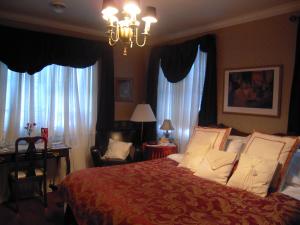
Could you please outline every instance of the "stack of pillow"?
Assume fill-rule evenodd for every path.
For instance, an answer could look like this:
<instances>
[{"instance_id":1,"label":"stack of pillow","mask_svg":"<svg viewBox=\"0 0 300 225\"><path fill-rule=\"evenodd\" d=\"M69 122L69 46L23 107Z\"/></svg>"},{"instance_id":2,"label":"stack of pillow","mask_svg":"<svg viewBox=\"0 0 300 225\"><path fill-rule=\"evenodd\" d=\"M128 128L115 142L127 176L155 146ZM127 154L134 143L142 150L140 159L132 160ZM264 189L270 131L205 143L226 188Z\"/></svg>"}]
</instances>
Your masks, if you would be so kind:
<instances>
[{"instance_id":1,"label":"stack of pillow","mask_svg":"<svg viewBox=\"0 0 300 225\"><path fill-rule=\"evenodd\" d=\"M181 157L177 156L171 156L169 157L180 161L178 166L188 168L197 176L207 179L232 187L243 189L263 197L267 195L269 190L274 191L279 190L286 179L286 176L291 159L296 150L299 140L297 137L282 137L255 132L247 137L229 136L231 128L214 128L196 127L185 152Z\"/></svg>"}]
</instances>

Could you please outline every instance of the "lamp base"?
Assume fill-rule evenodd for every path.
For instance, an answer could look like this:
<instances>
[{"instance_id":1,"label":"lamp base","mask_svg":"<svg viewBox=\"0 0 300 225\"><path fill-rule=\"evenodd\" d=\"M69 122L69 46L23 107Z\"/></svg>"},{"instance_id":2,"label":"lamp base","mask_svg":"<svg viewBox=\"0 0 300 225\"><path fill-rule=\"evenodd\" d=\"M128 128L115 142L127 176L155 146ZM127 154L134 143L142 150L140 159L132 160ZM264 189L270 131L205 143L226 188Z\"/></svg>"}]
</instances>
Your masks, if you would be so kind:
<instances>
[{"instance_id":1,"label":"lamp base","mask_svg":"<svg viewBox=\"0 0 300 225\"><path fill-rule=\"evenodd\" d=\"M169 138L170 136L170 132L169 134L168 129L164 134L165 138Z\"/></svg>"}]
</instances>

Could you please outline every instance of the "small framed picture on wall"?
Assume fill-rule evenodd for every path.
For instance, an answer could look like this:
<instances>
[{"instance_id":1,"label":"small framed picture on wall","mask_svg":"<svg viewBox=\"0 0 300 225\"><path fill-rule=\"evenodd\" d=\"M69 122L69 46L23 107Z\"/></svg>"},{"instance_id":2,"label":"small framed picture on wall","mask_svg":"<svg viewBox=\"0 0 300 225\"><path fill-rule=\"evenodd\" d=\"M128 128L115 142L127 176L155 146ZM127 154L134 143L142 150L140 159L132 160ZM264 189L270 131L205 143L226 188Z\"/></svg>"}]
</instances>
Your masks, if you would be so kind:
<instances>
[{"instance_id":1,"label":"small framed picture on wall","mask_svg":"<svg viewBox=\"0 0 300 225\"><path fill-rule=\"evenodd\" d=\"M253 115L268 116L278 117L280 113L281 79L282 66L266 66L266 67L243 69L225 70L224 93L223 113L228 113L249 114Z\"/></svg>"},{"instance_id":2,"label":"small framed picture on wall","mask_svg":"<svg viewBox=\"0 0 300 225\"><path fill-rule=\"evenodd\" d=\"M133 100L133 79L131 78L116 78L115 81L115 95L116 101L125 102L132 102Z\"/></svg>"}]
</instances>

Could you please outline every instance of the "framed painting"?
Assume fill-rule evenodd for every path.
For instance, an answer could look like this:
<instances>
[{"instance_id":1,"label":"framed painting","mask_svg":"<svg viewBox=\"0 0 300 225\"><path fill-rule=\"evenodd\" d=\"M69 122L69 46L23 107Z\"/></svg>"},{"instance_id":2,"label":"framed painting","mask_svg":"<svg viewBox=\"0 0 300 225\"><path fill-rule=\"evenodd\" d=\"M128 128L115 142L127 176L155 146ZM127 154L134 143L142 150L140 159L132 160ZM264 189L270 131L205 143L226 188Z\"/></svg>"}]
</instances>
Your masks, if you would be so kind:
<instances>
[{"instance_id":1,"label":"framed painting","mask_svg":"<svg viewBox=\"0 0 300 225\"><path fill-rule=\"evenodd\" d=\"M132 102L133 100L133 80L130 78L116 78L115 81L115 93L116 101L127 102Z\"/></svg>"},{"instance_id":2,"label":"framed painting","mask_svg":"<svg viewBox=\"0 0 300 225\"><path fill-rule=\"evenodd\" d=\"M280 113L281 80L281 66L270 66L258 68L243 69L225 70L224 91L224 97L223 112L228 113L249 114L253 115L270 116L278 117Z\"/></svg>"}]
</instances>

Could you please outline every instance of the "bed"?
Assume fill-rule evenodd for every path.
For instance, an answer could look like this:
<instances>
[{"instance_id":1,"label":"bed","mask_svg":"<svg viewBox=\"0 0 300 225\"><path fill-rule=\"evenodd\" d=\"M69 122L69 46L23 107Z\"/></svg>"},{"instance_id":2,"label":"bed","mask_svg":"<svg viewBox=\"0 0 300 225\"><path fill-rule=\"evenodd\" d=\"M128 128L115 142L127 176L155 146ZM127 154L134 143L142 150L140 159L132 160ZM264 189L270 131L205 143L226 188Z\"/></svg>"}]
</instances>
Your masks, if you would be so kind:
<instances>
[{"instance_id":1,"label":"bed","mask_svg":"<svg viewBox=\"0 0 300 225\"><path fill-rule=\"evenodd\" d=\"M128 225L138 224L143 225L167 225L176 224L180 225L199 224L203 225L230 224L286 224L300 224L300 201L278 192L274 192L263 198L246 191L230 187L198 177L194 176L192 172L186 168L178 167L178 163L168 158L160 159L124 165L98 168L91 168L72 173L62 183L60 190L65 201L71 209L78 224L83 225L117 224Z\"/></svg>"}]
</instances>

